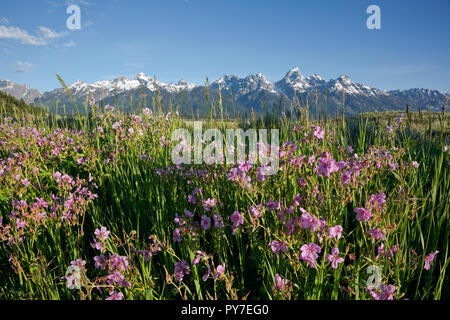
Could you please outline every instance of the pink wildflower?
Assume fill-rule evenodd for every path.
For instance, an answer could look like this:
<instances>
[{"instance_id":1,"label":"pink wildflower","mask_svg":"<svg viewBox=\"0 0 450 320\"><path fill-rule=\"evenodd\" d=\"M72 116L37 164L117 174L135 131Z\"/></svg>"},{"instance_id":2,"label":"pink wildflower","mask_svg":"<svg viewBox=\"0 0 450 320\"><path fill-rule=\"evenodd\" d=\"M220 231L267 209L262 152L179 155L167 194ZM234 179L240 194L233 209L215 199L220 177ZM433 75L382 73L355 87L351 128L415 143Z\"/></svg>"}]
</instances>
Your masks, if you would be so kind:
<instances>
[{"instance_id":1,"label":"pink wildflower","mask_svg":"<svg viewBox=\"0 0 450 320\"><path fill-rule=\"evenodd\" d=\"M381 230L377 228L378 229L372 229L367 231L367 233L371 235L374 239L379 240L385 240L385 238L384 234Z\"/></svg>"},{"instance_id":2,"label":"pink wildflower","mask_svg":"<svg viewBox=\"0 0 450 320\"><path fill-rule=\"evenodd\" d=\"M320 140L324 138L325 133L324 130L323 130L318 126L314 126L310 127L313 129L313 136L318 139Z\"/></svg>"},{"instance_id":3,"label":"pink wildflower","mask_svg":"<svg viewBox=\"0 0 450 320\"><path fill-rule=\"evenodd\" d=\"M100 229L96 229L94 233L97 239L101 241L105 241L108 237L110 232L106 229L108 228L102 226Z\"/></svg>"},{"instance_id":4,"label":"pink wildflower","mask_svg":"<svg viewBox=\"0 0 450 320\"><path fill-rule=\"evenodd\" d=\"M122 300L123 298L123 294L121 292L117 293L115 291L111 291L110 294L110 296L105 300Z\"/></svg>"},{"instance_id":5,"label":"pink wildflower","mask_svg":"<svg viewBox=\"0 0 450 320\"><path fill-rule=\"evenodd\" d=\"M342 237L342 233L343 229L341 225L335 225L337 226L330 227L328 231L328 239L336 238L338 240Z\"/></svg>"},{"instance_id":6,"label":"pink wildflower","mask_svg":"<svg viewBox=\"0 0 450 320\"><path fill-rule=\"evenodd\" d=\"M205 215L203 215L201 219L201 226L204 230L208 230L210 228L211 224L211 219Z\"/></svg>"},{"instance_id":7,"label":"pink wildflower","mask_svg":"<svg viewBox=\"0 0 450 320\"><path fill-rule=\"evenodd\" d=\"M436 257L434 256L440 252L436 250L434 253L431 253L425 257L425 262L424 269L429 270L430 268L430 264L434 259Z\"/></svg>"},{"instance_id":8,"label":"pink wildflower","mask_svg":"<svg viewBox=\"0 0 450 320\"><path fill-rule=\"evenodd\" d=\"M301 221L302 227L306 229L308 228L313 232L320 228L321 224L320 220L318 218L311 216L307 211L302 208L303 210L300 211L304 212L301 216Z\"/></svg>"},{"instance_id":9,"label":"pink wildflower","mask_svg":"<svg viewBox=\"0 0 450 320\"><path fill-rule=\"evenodd\" d=\"M393 300L393 295L396 289L396 287L392 285L389 285L387 286L383 284L380 288L382 292L378 294L378 299L376 300Z\"/></svg>"},{"instance_id":10,"label":"pink wildflower","mask_svg":"<svg viewBox=\"0 0 450 320\"><path fill-rule=\"evenodd\" d=\"M205 202L205 200L202 201L203 206L206 211L210 211L215 205L216 207L217 200L213 198L213 199L208 198Z\"/></svg>"},{"instance_id":11,"label":"pink wildflower","mask_svg":"<svg viewBox=\"0 0 450 320\"><path fill-rule=\"evenodd\" d=\"M332 248L331 253L326 255L326 260L331 263L332 268L337 269L339 264L343 262L344 262L344 258L340 257L339 256L339 250L337 247L333 247L335 248Z\"/></svg>"},{"instance_id":12,"label":"pink wildflower","mask_svg":"<svg viewBox=\"0 0 450 320\"><path fill-rule=\"evenodd\" d=\"M234 211L232 215L231 214L230 219L233 224L233 226L238 227L239 225L243 225L244 221L243 217L242 217L238 211Z\"/></svg>"},{"instance_id":13,"label":"pink wildflower","mask_svg":"<svg viewBox=\"0 0 450 320\"><path fill-rule=\"evenodd\" d=\"M301 252L301 259L308 263L311 268L315 268L315 261L318 257L317 253L321 253L321 248L315 244L313 243L309 243L311 244L305 244L300 248Z\"/></svg>"},{"instance_id":14,"label":"pink wildflower","mask_svg":"<svg viewBox=\"0 0 450 320\"><path fill-rule=\"evenodd\" d=\"M185 275L190 274L190 268L187 264L185 260L180 261L182 262L176 262L174 265L174 275L177 281L182 281L184 276Z\"/></svg>"},{"instance_id":15,"label":"pink wildflower","mask_svg":"<svg viewBox=\"0 0 450 320\"><path fill-rule=\"evenodd\" d=\"M363 208L356 208L355 207L354 212L357 213L356 218L358 221L366 221L370 220L372 216L370 210Z\"/></svg>"},{"instance_id":16,"label":"pink wildflower","mask_svg":"<svg viewBox=\"0 0 450 320\"><path fill-rule=\"evenodd\" d=\"M288 280L282 278L279 274L275 274L275 279L272 290L288 294L291 289L292 291L292 283Z\"/></svg>"},{"instance_id":17,"label":"pink wildflower","mask_svg":"<svg viewBox=\"0 0 450 320\"><path fill-rule=\"evenodd\" d=\"M173 232L173 238L174 242L181 242L182 240L181 236L181 232L179 228L176 228Z\"/></svg>"},{"instance_id":18,"label":"pink wildflower","mask_svg":"<svg viewBox=\"0 0 450 320\"><path fill-rule=\"evenodd\" d=\"M216 270L216 274L214 276L214 280L215 280L221 276L223 273L224 275L225 267L225 263L222 264L217 266Z\"/></svg>"},{"instance_id":19,"label":"pink wildflower","mask_svg":"<svg viewBox=\"0 0 450 320\"><path fill-rule=\"evenodd\" d=\"M288 248L287 247L286 243L283 241L279 241L273 240L275 241L271 241L270 244L273 253L274 253L278 256L279 251L281 251L283 253L285 253Z\"/></svg>"}]
</instances>

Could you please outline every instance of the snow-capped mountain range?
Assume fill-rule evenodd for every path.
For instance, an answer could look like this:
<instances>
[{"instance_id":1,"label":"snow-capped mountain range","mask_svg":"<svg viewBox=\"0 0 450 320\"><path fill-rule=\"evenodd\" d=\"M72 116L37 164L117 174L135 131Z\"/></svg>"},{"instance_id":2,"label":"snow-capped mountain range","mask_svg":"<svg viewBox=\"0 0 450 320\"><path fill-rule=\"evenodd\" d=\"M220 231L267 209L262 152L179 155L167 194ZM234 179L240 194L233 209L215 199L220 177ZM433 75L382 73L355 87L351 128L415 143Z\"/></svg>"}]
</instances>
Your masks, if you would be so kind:
<instances>
[{"instance_id":1,"label":"snow-capped mountain range","mask_svg":"<svg viewBox=\"0 0 450 320\"><path fill-rule=\"evenodd\" d=\"M77 98L93 95L97 99L106 98L110 96L138 89L142 86L151 91L155 91L157 86L160 90L164 90L171 93L176 93L181 91L179 90L190 90L198 85L181 80L175 84L174 83L166 84L156 80L148 76L143 73L139 73L133 80L122 76L112 80L104 80L89 84L80 80L68 86L71 94ZM45 92L41 98L45 100L47 95L60 97L62 95L66 94L63 88L58 88L49 92Z\"/></svg>"},{"instance_id":2,"label":"snow-capped mountain range","mask_svg":"<svg viewBox=\"0 0 450 320\"><path fill-rule=\"evenodd\" d=\"M35 98L37 98L39 94L38 90L34 89L32 89L29 87L30 86L17 84L12 81L8 80L0 80L0 91L2 91L10 95L15 97L15 98L24 100L26 103L30 103L34 102Z\"/></svg>"},{"instance_id":3,"label":"snow-capped mountain range","mask_svg":"<svg viewBox=\"0 0 450 320\"><path fill-rule=\"evenodd\" d=\"M282 79L274 83L270 81L261 73L241 78L235 75L225 75L213 82L209 87L209 93L212 101L217 98L219 86L222 92L222 100L230 111L243 113L248 112L252 109L256 112L261 112L265 104L271 111L272 105L283 103L287 110L295 100L303 105L308 97L309 104L313 106L316 95L319 106L316 111L322 109L332 113L342 108L342 95L344 91L346 113L355 113L369 111L403 110L408 103L411 110L424 109L440 110L444 105L446 96L437 90L425 89L419 89L384 91L353 81L346 75L342 75L335 79L327 80L316 74L304 76L298 67L292 67ZM111 80L104 80L89 84L82 81L78 81L69 85L69 89L78 104L83 104L89 97L93 96L97 102L108 103L124 104L127 109L131 96L134 105L144 94L146 104L151 105L153 97L156 91L160 92L164 104L172 102L173 104L182 103L178 107L183 114L192 114L196 108L202 113L211 108L206 104L205 93L205 86L180 80L176 83L163 83L143 73L139 73L134 79L122 77ZM70 109L72 102L62 87L44 93L37 99L37 91L23 85L17 85L10 81L0 81L0 89L20 99L37 104L53 105L58 101L59 105L64 104ZM182 91L182 99L179 98Z\"/></svg>"}]
</instances>

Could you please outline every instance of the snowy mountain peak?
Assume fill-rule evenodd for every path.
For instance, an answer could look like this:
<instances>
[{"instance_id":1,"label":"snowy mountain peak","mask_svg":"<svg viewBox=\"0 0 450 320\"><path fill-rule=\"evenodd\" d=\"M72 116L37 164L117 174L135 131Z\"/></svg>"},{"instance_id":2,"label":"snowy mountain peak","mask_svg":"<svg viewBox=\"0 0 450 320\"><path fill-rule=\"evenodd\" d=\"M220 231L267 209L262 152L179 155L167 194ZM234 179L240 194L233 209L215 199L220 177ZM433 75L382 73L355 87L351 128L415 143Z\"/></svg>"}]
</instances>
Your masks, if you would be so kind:
<instances>
[{"instance_id":1,"label":"snowy mountain peak","mask_svg":"<svg viewBox=\"0 0 450 320\"><path fill-rule=\"evenodd\" d=\"M224 75L215 82L219 81L223 82L230 81L235 81L240 80L240 77L235 75Z\"/></svg>"},{"instance_id":2,"label":"snowy mountain peak","mask_svg":"<svg viewBox=\"0 0 450 320\"><path fill-rule=\"evenodd\" d=\"M308 79L317 81L319 82L326 81L326 80L318 75L319 74L314 73L314 74L308 77Z\"/></svg>"},{"instance_id":3,"label":"snowy mountain peak","mask_svg":"<svg viewBox=\"0 0 450 320\"><path fill-rule=\"evenodd\" d=\"M262 84L269 83L270 83L267 79L264 74L260 73L255 74L257 75L250 75L245 78L244 81L255 81Z\"/></svg>"},{"instance_id":4,"label":"snowy mountain peak","mask_svg":"<svg viewBox=\"0 0 450 320\"><path fill-rule=\"evenodd\" d=\"M3 87L13 85L14 83L13 81L6 79L4 80L0 80L0 86Z\"/></svg>"},{"instance_id":5,"label":"snowy mountain peak","mask_svg":"<svg viewBox=\"0 0 450 320\"><path fill-rule=\"evenodd\" d=\"M135 77L135 79L144 84L147 84L155 82L153 81L155 80L144 73L142 72Z\"/></svg>"},{"instance_id":6,"label":"snowy mountain peak","mask_svg":"<svg viewBox=\"0 0 450 320\"><path fill-rule=\"evenodd\" d=\"M0 80L0 91L2 91L18 99L21 99L28 103L30 103L34 101L34 100L39 94L38 90L34 89L31 89L28 85L22 84L24 85L17 84L10 80Z\"/></svg>"},{"instance_id":7,"label":"snowy mountain peak","mask_svg":"<svg viewBox=\"0 0 450 320\"><path fill-rule=\"evenodd\" d=\"M70 85L69 84L69 88L81 86L86 84L85 82L81 80L77 80L77 81L73 83Z\"/></svg>"},{"instance_id":8,"label":"snowy mountain peak","mask_svg":"<svg viewBox=\"0 0 450 320\"><path fill-rule=\"evenodd\" d=\"M352 81L349 76L345 75L347 74L344 74L340 75L337 79L338 81L348 84L352 83Z\"/></svg>"},{"instance_id":9,"label":"snowy mountain peak","mask_svg":"<svg viewBox=\"0 0 450 320\"><path fill-rule=\"evenodd\" d=\"M84 82L80 80L77 81L68 86L69 90L73 90L76 94L77 93L81 91L85 91L88 87L88 85Z\"/></svg>"},{"instance_id":10,"label":"snowy mountain peak","mask_svg":"<svg viewBox=\"0 0 450 320\"><path fill-rule=\"evenodd\" d=\"M223 89L231 89L235 97L243 96L255 91L264 90L275 93L274 86L272 82L268 81L264 74L260 73L255 74L251 74L244 78L239 77L234 75L225 75L220 78L212 83L211 88L218 88L219 86Z\"/></svg>"},{"instance_id":11,"label":"snowy mountain peak","mask_svg":"<svg viewBox=\"0 0 450 320\"><path fill-rule=\"evenodd\" d=\"M342 74L335 80L330 80L329 89L330 87L330 92L342 93L343 90L345 94L356 95L360 95L368 97L374 97L383 95L387 95L387 93L374 88L369 87L369 86L352 81L348 75Z\"/></svg>"},{"instance_id":12,"label":"snowy mountain peak","mask_svg":"<svg viewBox=\"0 0 450 320\"><path fill-rule=\"evenodd\" d=\"M294 92L303 92L315 84L311 84L307 78L303 76L298 67L292 67L286 74L282 79L275 84L275 88L280 91L286 94L291 94Z\"/></svg>"},{"instance_id":13,"label":"snowy mountain peak","mask_svg":"<svg viewBox=\"0 0 450 320\"><path fill-rule=\"evenodd\" d=\"M352 81L348 75L342 74L338 78L326 80L315 73L306 77L301 73L299 68L295 66L288 71L282 79L274 83L268 80L263 73L252 74L242 78L232 74L222 76L211 84L211 90L219 88L232 91L235 102L244 106L258 107L263 104L266 96L269 104L279 101L281 96L286 97L285 101L289 101L298 95L313 94L317 91L321 94L326 91L330 96L329 102L339 104L343 91L346 96L351 96L356 99L347 99L350 108L357 112L365 109L378 110L386 110L386 108L402 108L407 104L413 108L427 108L431 105L433 110L439 110L444 104L445 96L438 91L429 89L418 89L383 91ZM117 96L127 97L140 94L142 89L148 95L157 90L165 92L165 96L175 97L182 91L188 95L193 95L189 101L197 101L198 95L204 94L202 90L192 90L199 85L181 79L177 82L167 84L157 81L141 72L132 79L123 76L110 80L103 80L90 84L84 82L80 80L73 83L68 87L71 93L76 100L84 103L87 97L93 95L97 101ZM25 85L19 85L7 80L0 80L0 90L31 103L39 93ZM64 89L59 88L42 94L41 100L48 103L56 101L71 103Z\"/></svg>"},{"instance_id":14,"label":"snowy mountain peak","mask_svg":"<svg viewBox=\"0 0 450 320\"><path fill-rule=\"evenodd\" d=\"M287 74L298 73L302 74L301 73L300 70L298 66L295 66L293 67L289 70Z\"/></svg>"},{"instance_id":15,"label":"snowy mountain peak","mask_svg":"<svg viewBox=\"0 0 450 320\"><path fill-rule=\"evenodd\" d=\"M216 87L220 85L221 88L226 88L231 86L239 81L240 79L238 76L234 75L224 75L212 83L212 87Z\"/></svg>"},{"instance_id":16,"label":"snowy mountain peak","mask_svg":"<svg viewBox=\"0 0 450 320\"><path fill-rule=\"evenodd\" d=\"M161 82L161 89L163 89L171 93L174 93L182 91L181 90L185 91L189 91L193 89L197 86L196 84L187 82L183 79L180 79L176 84L172 83L168 84L162 84Z\"/></svg>"},{"instance_id":17,"label":"snowy mountain peak","mask_svg":"<svg viewBox=\"0 0 450 320\"><path fill-rule=\"evenodd\" d=\"M292 80L297 79L303 79L305 78L302 74L299 68L298 67L294 67L289 70L283 79L288 79L292 81Z\"/></svg>"}]
</instances>

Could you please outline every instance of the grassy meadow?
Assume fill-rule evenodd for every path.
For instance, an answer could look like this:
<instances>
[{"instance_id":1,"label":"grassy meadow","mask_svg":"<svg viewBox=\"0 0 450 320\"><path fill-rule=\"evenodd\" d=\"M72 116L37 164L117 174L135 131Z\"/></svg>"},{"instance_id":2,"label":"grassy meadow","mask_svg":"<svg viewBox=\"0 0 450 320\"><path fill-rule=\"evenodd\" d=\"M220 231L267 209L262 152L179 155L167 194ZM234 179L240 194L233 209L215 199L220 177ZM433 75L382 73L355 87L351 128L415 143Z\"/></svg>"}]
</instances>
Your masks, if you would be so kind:
<instances>
[{"instance_id":1,"label":"grassy meadow","mask_svg":"<svg viewBox=\"0 0 450 320\"><path fill-rule=\"evenodd\" d=\"M284 112L231 119L226 117L220 100L212 103L214 112L200 119L178 117L176 110L164 110L155 98L150 106L138 106L133 113L122 113L119 107L86 104L87 115L62 116L48 110L28 110L4 100L0 107L0 299L237 299L416 300L449 299L450 161L448 113L431 112L374 113L348 117L343 114L311 117L308 106L299 106L287 117ZM192 130L193 119L202 121L204 132L207 128L280 129L280 170L273 177L262 174L259 166L242 163L234 165L174 165L170 154L177 143L171 141L172 131L184 127Z\"/></svg>"}]
</instances>

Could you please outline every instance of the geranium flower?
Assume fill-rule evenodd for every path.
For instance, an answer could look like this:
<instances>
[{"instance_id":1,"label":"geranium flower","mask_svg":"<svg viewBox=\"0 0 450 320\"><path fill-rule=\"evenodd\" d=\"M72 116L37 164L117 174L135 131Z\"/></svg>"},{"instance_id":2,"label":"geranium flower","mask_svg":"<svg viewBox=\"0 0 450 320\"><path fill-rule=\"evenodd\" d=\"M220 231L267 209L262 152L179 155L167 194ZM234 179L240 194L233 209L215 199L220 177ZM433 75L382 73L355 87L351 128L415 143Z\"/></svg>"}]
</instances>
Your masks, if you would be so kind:
<instances>
[{"instance_id":1,"label":"geranium flower","mask_svg":"<svg viewBox=\"0 0 450 320\"><path fill-rule=\"evenodd\" d=\"M215 280L221 276L223 273L224 275L225 267L225 263L222 264L217 266L216 270L216 274L214 276L214 280Z\"/></svg>"},{"instance_id":2,"label":"geranium flower","mask_svg":"<svg viewBox=\"0 0 450 320\"><path fill-rule=\"evenodd\" d=\"M214 214L214 227L217 228L222 228L223 226L223 219L220 215L216 214Z\"/></svg>"},{"instance_id":3,"label":"geranium flower","mask_svg":"<svg viewBox=\"0 0 450 320\"><path fill-rule=\"evenodd\" d=\"M331 254L327 254L326 256L326 260L331 263L332 268L337 269L339 264L343 262L344 262L344 258L340 257L339 256L339 249L336 247L335 247L331 249Z\"/></svg>"},{"instance_id":4,"label":"geranium flower","mask_svg":"<svg viewBox=\"0 0 450 320\"><path fill-rule=\"evenodd\" d=\"M301 259L308 263L311 268L315 268L315 261L318 257L317 253L321 253L321 248L317 245L313 243L309 243L311 244L305 244L300 248L301 252Z\"/></svg>"},{"instance_id":5,"label":"geranium flower","mask_svg":"<svg viewBox=\"0 0 450 320\"><path fill-rule=\"evenodd\" d=\"M234 227L239 227L237 226L242 225L244 224L244 220L240 213L238 211L234 211L232 215L230 217L231 222L232 222Z\"/></svg>"},{"instance_id":6,"label":"geranium flower","mask_svg":"<svg viewBox=\"0 0 450 320\"><path fill-rule=\"evenodd\" d=\"M176 262L174 265L174 275L176 279L176 280L181 282L183 279L184 275L190 274L190 268L187 264L185 260L180 261L182 262Z\"/></svg>"},{"instance_id":7,"label":"geranium flower","mask_svg":"<svg viewBox=\"0 0 450 320\"><path fill-rule=\"evenodd\" d=\"M217 200L213 198L213 199L208 198L207 200L203 200L202 202L203 206L206 211L210 211L215 205L216 207Z\"/></svg>"},{"instance_id":8,"label":"geranium flower","mask_svg":"<svg viewBox=\"0 0 450 320\"><path fill-rule=\"evenodd\" d=\"M430 268L430 264L434 259L436 257L434 256L440 252L436 250L434 253L431 253L425 257L425 260L424 269L429 270Z\"/></svg>"},{"instance_id":9,"label":"geranium flower","mask_svg":"<svg viewBox=\"0 0 450 320\"><path fill-rule=\"evenodd\" d=\"M123 294L121 292L117 293L115 291L111 291L109 297L105 299L108 300L122 300L123 298Z\"/></svg>"},{"instance_id":10,"label":"geranium flower","mask_svg":"<svg viewBox=\"0 0 450 320\"><path fill-rule=\"evenodd\" d=\"M335 225L337 226L330 227L328 231L328 239L336 238L338 240L342 237L342 233L343 229L341 225Z\"/></svg>"},{"instance_id":11,"label":"geranium flower","mask_svg":"<svg viewBox=\"0 0 450 320\"><path fill-rule=\"evenodd\" d=\"M275 280L272 288L274 292L275 291L282 292L286 293L286 297L292 289L292 283L288 280L282 278L279 274L275 274Z\"/></svg>"},{"instance_id":12,"label":"geranium flower","mask_svg":"<svg viewBox=\"0 0 450 320\"><path fill-rule=\"evenodd\" d=\"M202 279L205 283L209 277L211 273L211 269L209 264L206 271L206 272L202 277Z\"/></svg>"},{"instance_id":13,"label":"geranium flower","mask_svg":"<svg viewBox=\"0 0 450 320\"><path fill-rule=\"evenodd\" d=\"M383 284L381 287L382 293L379 294L379 300L393 300L393 295L396 289L396 287L392 285L389 285L387 286Z\"/></svg>"},{"instance_id":14,"label":"geranium flower","mask_svg":"<svg viewBox=\"0 0 450 320\"><path fill-rule=\"evenodd\" d=\"M308 228L313 232L320 228L321 224L320 220L317 218L312 216L302 208L300 209L303 213L304 212L301 216L301 223L303 228L308 229Z\"/></svg>"},{"instance_id":15,"label":"geranium flower","mask_svg":"<svg viewBox=\"0 0 450 320\"><path fill-rule=\"evenodd\" d=\"M281 207L279 202L276 202L270 199L266 204L267 209L270 211L281 209L279 208Z\"/></svg>"},{"instance_id":16,"label":"geranium flower","mask_svg":"<svg viewBox=\"0 0 450 320\"><path fill-rule=\"evenodd\" d=\"M108 237L110 233L111 232L107 230L107 228L102 226L100 229L96 229L94 233L97 239L101 241L105 241Z\"/></svg>"},{"instance_id":17,"label":"geranium flower","mask_svg":"<svg viewBox=\"0 0 450 320\"><path fill-rule=\"evenodd\" d=\"M356 218L358 221L366 221L370 220L372 216L370 210L363 208L356 208L355 207L354 212L357 213Z\"/></svg>"},{"instance_id":18,"label":"geranium flower","mask_svg":"<svg viewBox=\"0 0 450 320\"><path fill-rule=\"evenodd\" d=\"M269 243L271 247L272 252L276 254L278 258L278 254L280 250L283 253L285 253L288 248L285 242L283 241L278 241L274 240Z\"/></svg>"},{"instance_id":19,"label":"geranium flower","mask_svg":"<svg viewBox=\"0 0 450 320\"><path fill-rule=\"evenodd\" d=\"M378 229L372 229L367 231L367 233L371 235L374 239L379 240L385 240L385 238L384 234L381 230L377 228Z\"/></svg>"},{"instance_id":20,"label":"geranium flower","mask_svg":"<svg viewBox=\"0 0 450 320\"><path fill-rule=\"evenodd\" d=\"M324 138L325 133L324 130L323 130L318 126L311 126L311 127L313 130L313 136L318 139L320 140Z\"/></svg>"},{"instance_id":21,"label":"geranium flower","mask_svg":"<svg viewBox=\"0 0 450 320\"><path fill-rule=\"evenodd\" d=\"M182 241L181 234L181 230L178 228L176 228L173 232L173 238L174 242L180 242Z\"/></svg>"},{"instance_id":22,"label":"geranium flower","mask_svg":"<svg viewBox=\"0 0 450 320\"><path fill-rule=\"evenodd\" d=\"M201 219L201 226L204 230L208 230L210 228L211 224L211 219L205 215L203 215Z\"/></svg>"}]
</instances>

